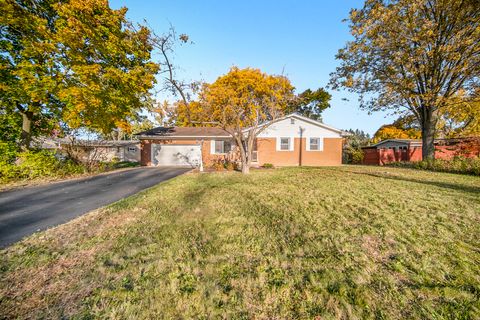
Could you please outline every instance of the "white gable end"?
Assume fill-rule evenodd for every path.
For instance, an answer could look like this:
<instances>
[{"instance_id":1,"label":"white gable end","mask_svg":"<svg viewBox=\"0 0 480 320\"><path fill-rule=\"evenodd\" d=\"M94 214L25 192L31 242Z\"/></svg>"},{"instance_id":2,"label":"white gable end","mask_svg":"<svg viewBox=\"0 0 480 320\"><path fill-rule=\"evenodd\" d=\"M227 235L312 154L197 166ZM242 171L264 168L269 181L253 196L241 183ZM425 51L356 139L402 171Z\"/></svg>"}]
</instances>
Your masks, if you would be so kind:
<instances>
[{"instance_id":1,"label":"white gable end","mask_svg":"<svg viewBox=\"0 0 480 320\"><path fill-rule=\"evenodd\" d=\"M341 133L332 129L321 126L321 124L316 124L312 121L310 122L294 116L291 116L268 125L258 136L260 138L276 138L285 137L298 138L301 136L305 138L313 137L318 138L342 138Z\"/></svg>"}]
</instances>

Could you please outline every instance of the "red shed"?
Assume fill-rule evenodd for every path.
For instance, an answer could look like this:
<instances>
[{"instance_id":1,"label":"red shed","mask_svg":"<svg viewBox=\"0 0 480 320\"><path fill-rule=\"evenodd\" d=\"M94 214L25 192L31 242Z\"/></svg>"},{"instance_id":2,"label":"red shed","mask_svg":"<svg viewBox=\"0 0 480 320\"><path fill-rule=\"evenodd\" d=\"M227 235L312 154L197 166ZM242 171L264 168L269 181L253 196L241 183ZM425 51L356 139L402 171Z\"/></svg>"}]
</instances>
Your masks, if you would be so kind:
<instances>
[{"instance_id":1,"label":"red shed","mask_svg":"<svg viewBox=\"0 0 480 320\"><path fill-rule=\"evenodd\" d=\"M422 141L418 139L387 139L370 146L362 148L364 155L363 164L372 165L382 165L393 162L404 161L422 161ZM476 157L480 156L480 137L471 137L467 138L445 139L435 139L435 158L449 160L456 156L469 157Z\"/></svg>"}]
</instances>

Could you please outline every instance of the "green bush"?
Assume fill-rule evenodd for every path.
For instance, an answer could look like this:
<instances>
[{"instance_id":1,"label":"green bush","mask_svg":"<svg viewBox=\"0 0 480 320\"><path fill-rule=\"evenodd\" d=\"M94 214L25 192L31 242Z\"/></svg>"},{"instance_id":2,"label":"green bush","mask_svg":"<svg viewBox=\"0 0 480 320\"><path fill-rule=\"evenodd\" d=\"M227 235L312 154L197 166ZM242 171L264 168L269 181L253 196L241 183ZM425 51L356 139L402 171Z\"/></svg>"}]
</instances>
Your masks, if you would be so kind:
<instances>
[{"instance_id":1,"label":"green bush","mask_svg":"<svg viewBox=\"0 0 480 320\"><path fill-rule=\"evenodd\" d=\"M5 182L9 182L19 180L30 180L45 177L61 177L73 174L84 173L86 169L81 165L77 164L70 160L63 160L56 157L54 152L45 150L39 151L29 151L19 153L15 162L10 162L2 161L0 164L0 181Z\"/></svg>"},{"instance_id":2,"label":"green bush","mask_svg":"<svg viewBox=\"0 0 480 320\"><path fill-rule=\"evenodd\" d=\"M214 169L216 171L221 171L225 170L232 171L236 169L236 167L235 163L229 160L225 159L217 159L212 163L211 168Z\"/></svg>"},{"instance_id":3,"label":"green bush","mask_svg":"<svg viewBox=\"0 0 480 320\"><path fill-rule=\"evenodd\" d=\"M475 175L480 176L480 158L475 158L455 157L451 160L446 160L438 159L426 161L410 162L395 162L388 164L388 166L408 168L442 172L454 173Z\"/></svg>"},{"instance_id":4,"label":"green bush","mask_svg":"<svg viewBox=\"0 0 480 320\"><path fill-rule=\"evenodd\" d=\"M364 157L364 153L362 149L353 149L352 151L351 149L350 155L351 163L354 164L361 164L363 161Z\"/></svg>"},{"instance_id":5,"label":"green bush","mask_svg":"<svg viewBox=\"0 0 480 320\"><path fill-rule=\"evenodd\" d=\"M263 166L263 168L274 168L274 165L270 163L264 163Z\"/></svg>"},{"instance_id":6,"label":"green bush","mask_svg":"<svg viewBox=\"0 0 480 320\"><path fill-rule=\"evenodd\" d=\"M11 163L15 161L17 154L17 145L7 142L0 142L0 165L4 163Z\"/></svg>"}]
</instances>

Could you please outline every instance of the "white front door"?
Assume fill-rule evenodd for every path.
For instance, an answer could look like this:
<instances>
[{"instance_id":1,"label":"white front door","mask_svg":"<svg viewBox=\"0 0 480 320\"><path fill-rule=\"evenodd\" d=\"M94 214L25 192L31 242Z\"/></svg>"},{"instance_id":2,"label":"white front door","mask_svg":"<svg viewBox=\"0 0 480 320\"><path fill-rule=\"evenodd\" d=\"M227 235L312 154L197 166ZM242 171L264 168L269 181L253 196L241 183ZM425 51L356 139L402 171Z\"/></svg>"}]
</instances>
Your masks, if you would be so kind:
<instances>
[{"instance_id":1,"label":"white front door","mask_svg":"<svg viewBox=\"0 0 480 320\"><path fill-rule=\"evenodd\" d=\"M201 145L174 145L156 144L152 144L152 162L154 166L171 166L194 167L199 167L201 163Z\"/></svg>"}]
</instances>

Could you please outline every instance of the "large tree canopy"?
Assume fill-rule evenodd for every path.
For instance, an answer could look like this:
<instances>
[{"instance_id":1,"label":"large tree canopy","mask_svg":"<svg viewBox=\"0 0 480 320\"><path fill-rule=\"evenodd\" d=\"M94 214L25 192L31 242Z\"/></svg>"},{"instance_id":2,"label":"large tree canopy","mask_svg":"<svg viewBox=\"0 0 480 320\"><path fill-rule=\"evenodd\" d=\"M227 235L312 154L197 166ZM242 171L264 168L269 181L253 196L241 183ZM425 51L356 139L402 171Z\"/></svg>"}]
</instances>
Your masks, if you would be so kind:
<instances>
[{"instance_id":1,"label":"large tree canopy","mask_svg":"<svg viewBox=\"0 0 480 320\"><path fill-rule=\"evenodd\" d=\"M262 130L261 124L267 121L273 120L284 114L294 97L293 92L294 88L286 77L266 74L257 69L248 68L244 69L233 67L228 74L219 77L213 84L204 84L199 94L199 102L190 103L190 114L196 118L199 124L219 127L224 129L232 135L239 149L242 163L242 172L248 173L251 162L252 152L255 138Z\"/></svg>"},{"instance_id":2,"label":"large tree canopy","mask_svg":"<svg viewBox=\"0 0 480 320\"><path fill-rule=\"evenodd\" d=\"M322 120L322 112L326 109L330 107L330 102L331 96L323 87L313 91L310 88L297 95L296 99L293 100L290 111L299 113L307 117L320 121Z\"/></svg>"},{"instance_id":3,"label":"large tree canopy","mask_svg":"<svg viewBox=\"0 0 480 320\"><path fill-rule=\"evenodd\" d=\"M19 113L23 118L23 145L28 147L30 139L32 122L35 118L47 116L73 128L83 127L100 132L106 133L117 127L128 126L128 119L134 117L147 100L148 92L153 86L155 74L158 70L158 66L150 60L151 45L149 31L143 27L135 28L125 19L126 9L112 10L106 0L32 0L28 1L14 0L0 0L0 75L1 79L0 94L1 107L4 113Z\"/></svg>"},{"instance_id":4,"label":"large tree canopy","mask_svg":"<svg viewBox=\"0 0 480 320\"><path fill-rule=\"evenodd\" d=\"M478 0L366 0L364 7L359 10L352 10L350 16L350 29L354 39L338 52L337 57L342 63L332 75L331 83L334 88L345 87L360 94L361 107L371 110L390 110L397 111L404 107L417 118L422 130L423 152L424 158L431 158L435 155L433 141L440 110L450 107L462 108L462 104L458 104L458 95L461 91L467 99L479 85L480 67L480 8Z\"/></svg>"}]
</instances>

